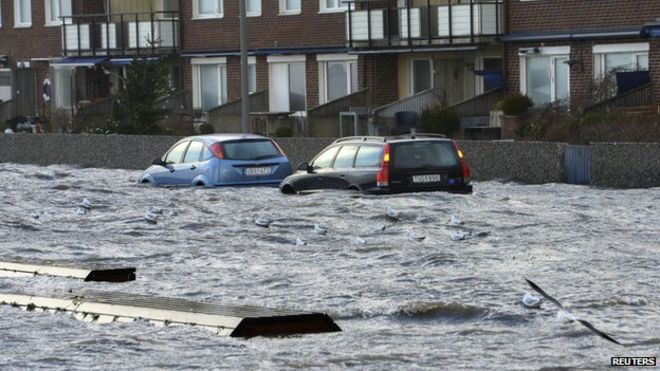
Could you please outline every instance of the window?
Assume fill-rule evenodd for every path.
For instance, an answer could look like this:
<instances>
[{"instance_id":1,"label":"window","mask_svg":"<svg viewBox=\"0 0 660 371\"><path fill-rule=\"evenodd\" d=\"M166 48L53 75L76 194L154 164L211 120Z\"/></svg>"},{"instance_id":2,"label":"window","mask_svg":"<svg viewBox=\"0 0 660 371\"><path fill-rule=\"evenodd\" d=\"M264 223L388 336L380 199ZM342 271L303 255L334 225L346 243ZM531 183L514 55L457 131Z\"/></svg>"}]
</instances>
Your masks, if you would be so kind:
<instances>
[{"instance_id":1,"label":"window","mask_svg":"<svg viewBox=\"0 0 660 371\"><path fill-rule=\"evenodd\" d=\"M570 51L570 47L548 47L546 48L539 48L537 52L528 55L527 53L521 56L521 67L520 71L521 87L522 92L530 96L537 107L559 100L567 100L570 95L570 71L568 63Z\"/></svg>"},{"instance_id":2,"label":"window","mask_svg":"<svg viewBox=\"0 0 660 371\"><path fill-rule=\"evenodd\" d=\"M382 148L374 146L361 146L358 152L355 163L355 168L370 168L379 167L380 165Z\"/></svg>"},{"instance_id":3,"label":"window","mask_svg":"<svg viewBox=\"0 0 660 371\"><path fill-rule=\"evenodd\" d=\"M261 0L246 0L246 15L250 17L252 17L261 16Z\"/></svg>"},{"instance_id":4,"label":"window","mask_svg":"<svg viewBox=\"0 0 660 371\"><path fill-rule=\"evenodd\" d=\"M306 107L305 68L305 56L287 56L281 57L273 56L268 58L269 66L269 93L270 111L277 112L289 112L304 111Z\"/></svg>"},{"instance_id":5,"label":"window","mask_svg":"<svg viewBox=\"0 0 660 371\"><path fill-rule=\"evenodd\" d=\"M248 83L248 89L249 93L253 93L257 91L256 65L256 58L254 57L248 57L248 77L247 75Z\"/></svg>"},{"instance_id":6,"label":"window","mask_svg":"<svg viewBox=\"0 0 660 371\"><path fill-rule=\"evenodd\" d=\"M187 147L190 142L188 140L177 145L172 149L170 151L166 156L165 160L164 160L166 164L178 164L182 162L183 155Z\"/></svg>"},{"instance_id":7,"label":"window","mask_svg":"<svg viewBox=\"0 0 660 371\"><path fill-rule=\"evenodd\" d=\"M325 103L358 91L357 56L342 55L318 55L320 79L319 90L320 103Z\"/></svg>"},{"instance_id":8,"label":"window","mask_svg":"<svg viewBox=\"0 0 660 371\"><path fill-rule=\"evenodd\" d=\"M213 156L213 154L209 148L207 147L209 146L204 145L203 151L200 158L200 161L205 161L209 159Z\"/></svg>"},{"instance_id":9,"label":"window","mask_svg":"<svg viewBox=\"0 0 660 371\"><path fill-rule=\"evenodd\" d=\"M238 141L234 141L224 142L222 146L225 156L224 158L230 160L254 161L280 157L282 155L275 145L271 140L240 140Z\"/></svg>"},{"instance_id":10,"label":"window","mask_svg":"<svg viewBox=\"0 0 660 371\"><path fill-rule=\"evenodd\" d=\"M329 168L335 156L339 149L339 147L332 147L319 155L313 162L312 166L316 168Z\"/></svg>"},{"instance_id":11,"label":"window","mask_svg":"<svg viewBox=\"0 0 660 371\"><path fill-rule=\"evenodd\" d=\"M30 27L32 23L31 4L31 0L14 0L14 9L15 23L15 27Z\"/></svg>"},{"instance_id":12,"label":"window","mask_svg":"<svg viewBox=\"0 0 660 371\"><path fill-rule=\"evenodd\" d=\"M62 24L62 19L59 17L66 16L71 16L72 14L71 0L45 0L45 8L46 26L58 26ZM68 23L71 23L71 18L67 18L64 20Z\"/></svg>"},{"instance_id":13,"label":"window","mask_svg":"<svg viewBox=\"0 0 660 371\"><path fill-rule=\"evenodd\" d=\"M422 91L429 89L433 87L433 82L432 61L429 59L425 59L421 60L411 60L411 94L415 94Z\"/></svg>"},{"instance_id":14,"label":"window","mask_svg":"<svg viewBox=\"0 0 660 371\"><path fill-rule=\"evenodd\" d=\"M192 141L189 146L186 153L184 161L184 163L194 163L199 161L200 157L201 154L204 148L204 147L203 143L196 141Z\"/></svg>"},{"instance_id":15,"label":"window","mask_svg":"<svg viewBox=\"0 0 660 371\"><path fill-rule=\"evenodd\" d=\"M280 14L288 15L295 14L300 14L301 12L301 0L279 0L280 2Z\"/></svg>"},{"instance_id":16,"label":"window","mask_svg":"<svg viewBox=\"0 0 660 371\"><path fill-rule=\"evenodd\" d=\"M73 78L75 69L72 67L65 67L61 68L53 68L53 82L52 91L54 95L54 103L56 108L71 108L73 104Z\"/></svg>"},{"instance_id":17,"label":"window","mask_svg":"<svg viewBox=\"0 0 660 371\"><path fill-rule=\"evenodd\" d=\"M649 43L631 43L629 44L613 44L597 45L593 47L594 61L594 76L597 80L601 78L611 71L647 71L649 68Z\"/></svg>"},{"instance_id":18,"label":"window","mask_svg":"<svg viewBox=\"0 0 660 371\"><path fill-rule=\"evenodd\" d=\"M486 76L480 76L477 80L477 92L482 93L490 91L502 87L503 82L493 81L492 79L493 75L499 75L499 79L503 79L503 59L500 57L484 57L477 59L477 68L483 72L488 74L490 78Z\"/></svg>"},{"instance_id":19,"label":"window","mask_svg":"<svg viewBox=\"0 0 660 371\"><path fill-rule=\"evenodd\" d=\"M223 0L193 0L193 18L223 18Z\"/></svg>"},{"instance_id":20,"label":"window","mask_svg":"<svg viewBox=\"0 0 660 371\"><path fill-rule=\"evenodd\" d=\"M343 146L339 152L334 162L333 168L339 169L343 169L352 168L357 150L358 150L358 146Z\"/></svg>"},{"instance_id":21,"label":"window","mask_svg":"<svg viewBox=\"0 0 660 371\"><path fill-rule=\"evenodd\" d=\"M193 104L195 108L199 108L206 112L215 107L227 102L227 91L226 58L193 58L191 61L193 69Z\"/></svg>"},{"instance_id":22,"label":"window","mask_svg":"<svg viewBox=\"0 0 660 371\"><path fill-rule=\"evenodd\" d=\"M320 0L320 4L319 6L320 12L342 12L347 10L348 8L348 3L342 2L345 0Z\"/></svg>"}]
</instances>

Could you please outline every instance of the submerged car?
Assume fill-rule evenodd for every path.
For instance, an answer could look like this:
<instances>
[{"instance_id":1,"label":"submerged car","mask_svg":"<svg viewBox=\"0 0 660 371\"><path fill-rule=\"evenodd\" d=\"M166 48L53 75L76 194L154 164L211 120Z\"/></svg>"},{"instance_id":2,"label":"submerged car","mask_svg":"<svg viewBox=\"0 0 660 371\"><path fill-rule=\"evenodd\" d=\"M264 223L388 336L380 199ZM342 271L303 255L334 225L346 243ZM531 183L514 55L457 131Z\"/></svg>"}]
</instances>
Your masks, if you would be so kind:
<instances>
[{"instance_id":1,"label":"submerged car","mask_svg":"<svg viewBox=\"0 0 660 371\"><path fill-rule=\"evenodd\" d=\"M458 193L471 193L470 170L462 152L455 142L441 135L433 134L409 134L395 137L352 137L340 138L324 149L309 163L302 163L298 165L296 173L283 180L280 186L281 193L292 194L302 191L326 189L344 189L362 191L373 193L390 193L428 191L446 191Z\"/></svg>"},{"instance_id":2,"label":"submerged car","mask_svg":"<svg viewBox=\"0 0 660 371\"><path fill-rule=\"evenodd\" d=\"M266 137L249 134L214 134L188 137L177 142L167 151L163 157L155 159L150 167L146 169L139 182L162 186L204 186L208 187L219 186L258 185L276 186L286 177L292 173L291 165L284 153L277 143Z\"/></svg>"}]
</instances>

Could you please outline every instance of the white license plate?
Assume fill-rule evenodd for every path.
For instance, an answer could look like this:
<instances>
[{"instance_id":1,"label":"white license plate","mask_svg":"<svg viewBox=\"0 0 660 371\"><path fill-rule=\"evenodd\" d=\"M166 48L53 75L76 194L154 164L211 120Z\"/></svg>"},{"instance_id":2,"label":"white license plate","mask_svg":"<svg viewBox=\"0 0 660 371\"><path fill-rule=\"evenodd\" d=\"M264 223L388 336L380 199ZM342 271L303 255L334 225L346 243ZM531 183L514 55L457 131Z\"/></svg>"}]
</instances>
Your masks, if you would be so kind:
<instances>
[{"instance_id":1,"label":"white license plate","mask_svg":"<svg viewBox=\"0 0 660 371\"><path fill-rule=\"evenodd\" d=\"M245 168L244 174L247 176L261 176L270 175L271 173L271 168L269 167L248 167L250 168Z\"/></svg>"},{"instance_id":2,"label":"white license plate","mask_svg":"<svg viewBox=\"0 0 660 371\"><path fill-rule=\"evenodd\" d=\"M413 175L412 178L413 183L430 183L441 182L442 178L443 177L439 174L429 174L425 175Z\"/></svg>"}]
</instances>

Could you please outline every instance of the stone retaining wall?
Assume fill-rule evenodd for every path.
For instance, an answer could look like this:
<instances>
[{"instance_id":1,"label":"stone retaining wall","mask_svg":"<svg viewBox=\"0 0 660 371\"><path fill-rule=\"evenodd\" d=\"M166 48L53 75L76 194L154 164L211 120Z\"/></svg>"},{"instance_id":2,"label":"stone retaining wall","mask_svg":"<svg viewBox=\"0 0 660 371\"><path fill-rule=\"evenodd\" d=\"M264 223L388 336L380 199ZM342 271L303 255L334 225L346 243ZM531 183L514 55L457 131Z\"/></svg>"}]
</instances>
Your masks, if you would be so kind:
<instances>
[{"instance_id":1,"label":"stone retaining wall","mask_svg":"<svg viewBox=\"0 0 660 371\"><path fill-rule=\"evenodd\" d=\"M26 163L40 165L73 164L91 167L142 169L148 167L153 159L162 155L180 137L160 136L89 135L32 134L0 134L0 162ZM472 169L473 180L503 179L532 183L564 182L564 154L567 144L540 142L486 141L458 141ZM591 145L592 185L622 187L660 187L660 143L601 143ZM278 142L287 154L293 166L302 161L308 161L322 149L334 140L329 138L277 138Z\"/></svg>"}]
</instances>

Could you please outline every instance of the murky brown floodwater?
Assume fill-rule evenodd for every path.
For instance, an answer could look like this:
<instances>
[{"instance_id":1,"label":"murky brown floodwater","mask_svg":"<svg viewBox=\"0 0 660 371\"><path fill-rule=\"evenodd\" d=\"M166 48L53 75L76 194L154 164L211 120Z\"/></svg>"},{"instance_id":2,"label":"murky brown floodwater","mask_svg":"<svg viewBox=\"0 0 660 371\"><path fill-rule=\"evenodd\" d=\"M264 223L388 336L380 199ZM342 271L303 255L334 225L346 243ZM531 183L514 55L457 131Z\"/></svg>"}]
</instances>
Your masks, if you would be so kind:
<instances>
[{"instance_id":1,"label":"murky brown floodwater","mask_svg":"<svg viewBox=\"0 0 660 371\"><path fill-rule=\"evenodd\" d=\"M377 370L420 369L532 369L560 367L598 370L609 366L611 356L660 356L660 188L641 190L610 190L555 184L533 186L484 182L476 184L473 196L430 193L374 197L340 192L293 196L280 195L276 189L252 188L202 189L155 189L134 184L141 172L0 164L0 258L47 259L99 264L106 263L137 266L138 281L122 284L92 284L57 278L0 278L0 292L52 293L57 290L88 288L182 298L226 304L248 304L329 313L344 331L340 333L275 339L234 339L183 326L159 328L146 322L102 324L79 322L71 316L23 311L0 305L0 363L3 369L90 369L220 368L237 369L338 368L352 367ZM528 310L519 303L527 287L522 276L530 278L573 309L573 313L625 343L642 343L626 348L607 342L578 325L562 323L556 317L556 309L547 302L541 310ZM142 217L152 206L164 210L157 225L147 224ZM75 209L85 197L93 202L91 213L79 214ZM392 222L384 215L388 205L403 213L399 222ZM253 221L262 214L275 220L269 229L256 226ZM458 228L470 233L465 241L454 242L449 239ZM326 236L313 233L317 223L330 228ZM448 225L452 214L465 221L461 227ZM410 232L427 237L422 243L409 239ZM297 237L308 243L297 247Z\"/></svg>"}]
</instances>

